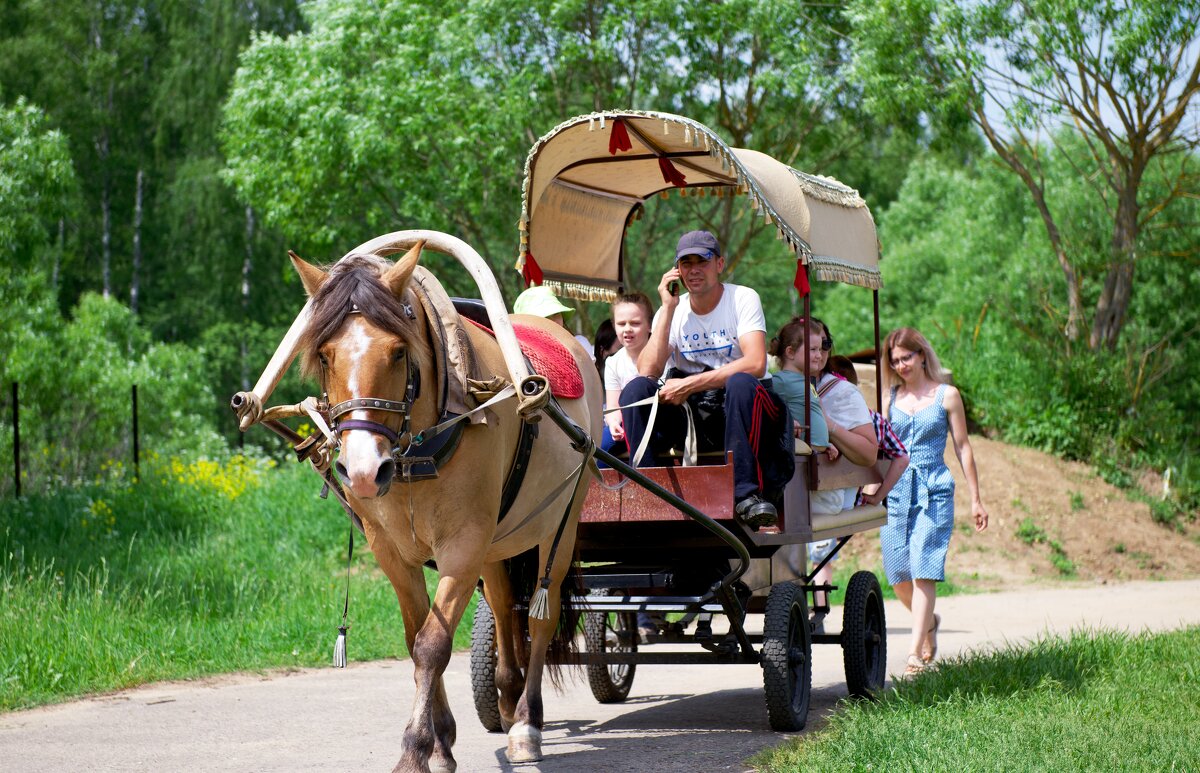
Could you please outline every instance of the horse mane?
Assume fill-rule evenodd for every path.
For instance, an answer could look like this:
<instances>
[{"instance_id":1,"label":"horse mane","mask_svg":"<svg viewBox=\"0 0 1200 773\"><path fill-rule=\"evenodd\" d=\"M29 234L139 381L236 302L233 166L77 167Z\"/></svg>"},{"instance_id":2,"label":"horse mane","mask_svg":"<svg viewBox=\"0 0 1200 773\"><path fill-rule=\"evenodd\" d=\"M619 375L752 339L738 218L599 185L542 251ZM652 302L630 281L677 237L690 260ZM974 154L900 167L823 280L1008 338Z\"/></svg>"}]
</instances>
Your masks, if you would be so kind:
<instances>
[{"instance_id":1,"label":"horse mane","mask_svg":"<svg viewBox=\"0 0 1200 773\"><path fill-rule=\"evenodd\" d=\"M313 296L309 322L299 341L302 358L301 366L303 375L316 379L320 372L318 353L320 348L341 328L353 307L375 326L401 339L415 365L421 365L430 354L430 348L416 321L408 315L422 312L419 303L404 304L380 280L380 276L394 264L377 255L357 253L346 256L328 270L328 277Z\"/></svg>"}]
</instances>

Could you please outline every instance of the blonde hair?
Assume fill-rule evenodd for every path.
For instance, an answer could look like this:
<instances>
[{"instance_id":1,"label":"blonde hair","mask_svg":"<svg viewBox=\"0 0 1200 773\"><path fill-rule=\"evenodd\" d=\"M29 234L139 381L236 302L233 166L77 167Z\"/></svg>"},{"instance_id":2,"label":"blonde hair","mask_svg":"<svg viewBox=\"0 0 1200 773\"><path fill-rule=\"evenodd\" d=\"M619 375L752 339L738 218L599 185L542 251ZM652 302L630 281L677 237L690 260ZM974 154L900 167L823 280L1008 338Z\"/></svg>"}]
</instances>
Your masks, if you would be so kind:
<instances>
[{"instance_id":1,"label":"blonde hair","mask_svg":"<svg viewBox=\"0 0 1200 773\"><path fill-rule=\"evenodd\" d=\"M928 378L939 383L948 383L947 375L943 369L937 356L927 339L916 328L904 327L891 331L886 337L882 350L882 356L886 366L887 378L889 387L901 384L902 381L892 365L891 353L894 348L898 347L922 354L924 371Z\"/></svg>"}]
</instances>

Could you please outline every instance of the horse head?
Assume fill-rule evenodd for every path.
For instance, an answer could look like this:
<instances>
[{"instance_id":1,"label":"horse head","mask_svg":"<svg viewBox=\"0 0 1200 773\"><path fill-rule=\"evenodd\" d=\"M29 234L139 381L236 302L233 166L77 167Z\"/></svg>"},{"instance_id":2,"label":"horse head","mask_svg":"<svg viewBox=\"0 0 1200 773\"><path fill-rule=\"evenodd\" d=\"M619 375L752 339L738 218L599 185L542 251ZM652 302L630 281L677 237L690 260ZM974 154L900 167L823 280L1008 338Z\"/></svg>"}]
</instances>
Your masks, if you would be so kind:
<instances>
[{"instance_id":1,"label":"horse head","mask_svg":"<svg viewBox=\"0 0 1200 773\"><path fill-rule=\"evenodd\" d=\"M419 304L407 289L424 244L420 241L395 263L374 254L350 254L325 271L292 254L292 262L312 302L309 324L300 341L303 373L319 380L333 430L341 446L335 468L352 493L361 500L385 496L397 472L392 452L412 438L410 426L419 393L421 368L431 360L425 320Z\"/></svg>"}]
</instances>

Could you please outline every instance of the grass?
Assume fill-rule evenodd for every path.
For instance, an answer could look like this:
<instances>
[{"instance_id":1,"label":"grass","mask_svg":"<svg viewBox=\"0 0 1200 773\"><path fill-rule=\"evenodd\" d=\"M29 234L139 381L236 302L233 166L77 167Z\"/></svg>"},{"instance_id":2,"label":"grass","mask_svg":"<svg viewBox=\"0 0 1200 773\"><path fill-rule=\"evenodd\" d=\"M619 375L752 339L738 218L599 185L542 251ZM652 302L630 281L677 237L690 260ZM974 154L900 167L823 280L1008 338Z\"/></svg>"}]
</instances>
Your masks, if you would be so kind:
<instances>
[{"instance_id":1,"label":"grass","mask_svg":"<svg viewBox=\"0 0 1200 773\"><path fill-rule=\"evenodd\" d=\"M122 476L49 496L0 501L0 710L17 709L159 680L184 679L237 671L330 665L346 587L348 521L334 500L317 499L317 476L295 464L279 471L237 456L224 462L160 460L143 463L143 481L134 485ZM396 596L358 534L351 570L348 653L351 660L394 658L407 655ZM458 645L469 643L469 627L460 627Z\"/></svg>"},{"instance_id":2,"label":"grass","mask_svg":"<svg viewBox=\"0 0 1200 773\"><path fill-rule=\"evenodd\" d=\"M1050 560L1052 564L1063 577L1073 577L1076 573L1076 567L1067 555L1065 550L1060 542L1049 537L1045 530L1036 524L1031 517L1027 517L1019 524L1015 533L1016 537L1030 546L1037 544L1046 544L1050 551Z\"/></svg>"},{"instance_id":3,"label":"grass","mask_svg":"<svg viewBox=\"0 0 1200 773\"><path fill-rule=\"evenodd\" d=\"M876 703L845 703L822 731L761 753L751 761L763 773L820 770L938 771L954 770L1197 770L1200 760L1200 689L1200 626L1179 631L1136 637L1120 633L1077 633L1068 638L1047 638L1030 645L943 661L937 669L914 679L900 681Z\"/></svg>"}]
</instances>

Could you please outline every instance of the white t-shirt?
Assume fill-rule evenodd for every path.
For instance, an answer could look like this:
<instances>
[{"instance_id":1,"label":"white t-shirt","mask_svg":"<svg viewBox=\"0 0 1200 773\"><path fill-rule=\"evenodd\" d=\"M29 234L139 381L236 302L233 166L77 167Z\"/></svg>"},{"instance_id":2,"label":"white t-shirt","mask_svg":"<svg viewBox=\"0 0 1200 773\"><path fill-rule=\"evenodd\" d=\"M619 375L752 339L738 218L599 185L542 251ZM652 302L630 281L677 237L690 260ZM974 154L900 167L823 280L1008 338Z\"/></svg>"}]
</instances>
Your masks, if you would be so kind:
<instances>
[{"instance_id":1,"label":"white t-shirt","mask_svg":"<svg viewBox=\"0 0 1200 773\"><path fill-rule=\"evenodd\" d=\"M848 429L854 429L865 424L873 426L869 409L862 395L856 386L831 374L824 374L818 383L817 388L824 413L828 419ZM853 507L857 494L858 488L842 489L844 505L843 509ZM831 380L835 383L825 391L821 391Z\"/></svg>"},{"instance_id":2,"label":"white t-shirt","mask_svg":"<svg viewBox=\"0 0 1200 773\"><path fill-rule=\"evenodd\" d=\"M738 343L739 337L753 331L766 332L765 316L758 293L751 288L723 282L724 291L716 308L706 315L695 314L691 309L690 294L682 295L671 320L669 341L671 352L667 365L689 373L699 373L707 367L715 369L741 358L743 354ZM767 375L765 366L757 378L763 378ZM655 315L656 322L662 311L661 307Z\"/></svg>"},{"instance_id":3,"label":"white t-shirt","mask_svg":"<svg viewBox=\"0 0 1200 773\"><path fill-rule=\"evenodd\" d=\"M623 347L608 357L605 362L604 387L606 391L614 390L619 391L632 380L639 375L636 363L632 360L627 349Z\"/></svg>"}]
</instances>

